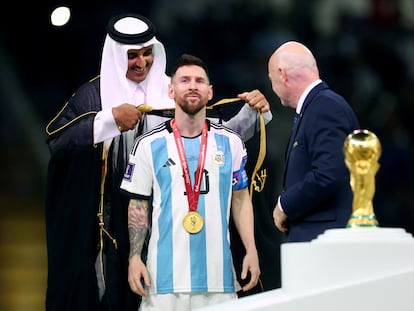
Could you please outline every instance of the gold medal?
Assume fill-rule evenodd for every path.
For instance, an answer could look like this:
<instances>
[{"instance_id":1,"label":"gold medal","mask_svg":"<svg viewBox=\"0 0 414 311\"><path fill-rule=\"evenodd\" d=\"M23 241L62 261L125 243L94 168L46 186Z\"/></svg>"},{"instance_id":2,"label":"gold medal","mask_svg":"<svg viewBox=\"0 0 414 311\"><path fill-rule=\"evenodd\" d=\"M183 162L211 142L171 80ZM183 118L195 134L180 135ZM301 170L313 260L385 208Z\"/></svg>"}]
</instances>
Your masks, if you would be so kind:
<instances>
[{"instance_id":1,"label":"gold medal","mask_svg":"<svg viewBox=\"0 0 414 311\"><path fill-rule=\"evenodd\" d=\"M194 211L189 211L186 215L183 220L183 225L186 231L190 233L198 233L203 227L204 222L202 217L198 212Z\"/></svg>"}]
</instances>

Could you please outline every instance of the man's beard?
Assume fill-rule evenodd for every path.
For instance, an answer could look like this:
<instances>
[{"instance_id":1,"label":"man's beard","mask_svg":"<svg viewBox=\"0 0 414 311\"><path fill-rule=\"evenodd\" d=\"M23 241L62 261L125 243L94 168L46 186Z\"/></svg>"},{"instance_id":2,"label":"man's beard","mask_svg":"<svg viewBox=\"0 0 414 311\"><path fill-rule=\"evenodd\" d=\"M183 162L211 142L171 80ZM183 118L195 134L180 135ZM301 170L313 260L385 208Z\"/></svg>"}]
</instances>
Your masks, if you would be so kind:
<instances>
[{"instance_id":1,"label":"man's beard","mask_svg":"<svg viewBox=\"0 0 414 311\"><path fill-rule=\"evenodd\" d=\"M184 112L189 115L195 115L203 109L205 105L200 102L199 101L197 105L192 104L187 101L183 101L183 102L179 104L179 105Z\"/></svg>"}]
</instances>

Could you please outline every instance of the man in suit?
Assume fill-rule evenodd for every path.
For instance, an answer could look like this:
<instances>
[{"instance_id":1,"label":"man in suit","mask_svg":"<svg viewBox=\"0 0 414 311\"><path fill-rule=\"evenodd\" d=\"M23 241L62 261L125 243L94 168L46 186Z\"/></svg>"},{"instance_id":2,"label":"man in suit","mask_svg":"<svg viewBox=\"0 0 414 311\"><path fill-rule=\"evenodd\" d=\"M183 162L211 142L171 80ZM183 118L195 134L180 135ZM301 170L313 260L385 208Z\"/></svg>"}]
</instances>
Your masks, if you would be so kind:
<instances>
[{"instance_id":1,"label":"man in suit","mask_svg":"<svg viewBox=\"0 0 414 311\"><path fill-rule=\"evenodd\" d=\"M305 46L299 42L291 41L283 44L273 53L269 60L268 66L269 74L273 90L280 99L283 106L293 108L297 111L290 139L285 154L285 168L283 180L283 190L278 197L273 213L274 223L279 230L286 233L286 242L302 242L312 240L327 229L345 227L352 213L352 199L353 195L349 181L350 175L344 161L343 146L346 136L359 127L357 117L345 99L330 89L328 85L320 79L319 72L316 61L311 51Z\"/></svg>"}]
</instances>

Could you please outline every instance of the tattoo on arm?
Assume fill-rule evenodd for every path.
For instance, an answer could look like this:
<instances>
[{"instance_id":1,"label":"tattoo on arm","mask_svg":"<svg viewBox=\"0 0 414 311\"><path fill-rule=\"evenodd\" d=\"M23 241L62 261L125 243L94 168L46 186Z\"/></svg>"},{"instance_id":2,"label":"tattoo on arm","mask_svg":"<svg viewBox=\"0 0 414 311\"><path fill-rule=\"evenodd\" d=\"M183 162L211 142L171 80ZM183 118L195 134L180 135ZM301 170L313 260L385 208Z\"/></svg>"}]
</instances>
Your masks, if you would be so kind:
<instances>
[{"instance_id":1,"label":"tattoo on arm","mask_svg":"<svg viewBox=\"0 0 414 311\"><path fill-rule=\"evenodd\" d=\"M141 254L145 240L148 231L149 215L148 216L149 208L149 200L141 200L131 199L129 203L128 212L128 226L130 246L130 253L129 255L130 259L133 255L137 255L141 256Z\"/></svg>"}]
</instances>

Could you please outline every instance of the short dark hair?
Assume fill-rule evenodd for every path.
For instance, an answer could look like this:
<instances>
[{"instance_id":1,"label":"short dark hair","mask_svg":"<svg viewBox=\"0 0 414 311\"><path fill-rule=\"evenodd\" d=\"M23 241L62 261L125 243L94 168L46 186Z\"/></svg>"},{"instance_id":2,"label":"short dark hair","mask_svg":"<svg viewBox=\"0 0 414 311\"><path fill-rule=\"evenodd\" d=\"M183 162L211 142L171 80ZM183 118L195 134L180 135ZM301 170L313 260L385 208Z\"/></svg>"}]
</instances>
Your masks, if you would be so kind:
<instances>
[{"instance_id":1,"label":"short dark hair","mask_svg":"<svg viewBox=\"0 0 414 311\"><path fill-rule=\"evenodd\" d=\"M182 54L177 60L174 66L173 67L171 75L173 77L178 69L183 66L194 65L198 66L202 68L203 68L206 73L206 74L208 78L208 70L207 66L202 59L193 55L187 54Z\"/></svg>"}]
</instances>

